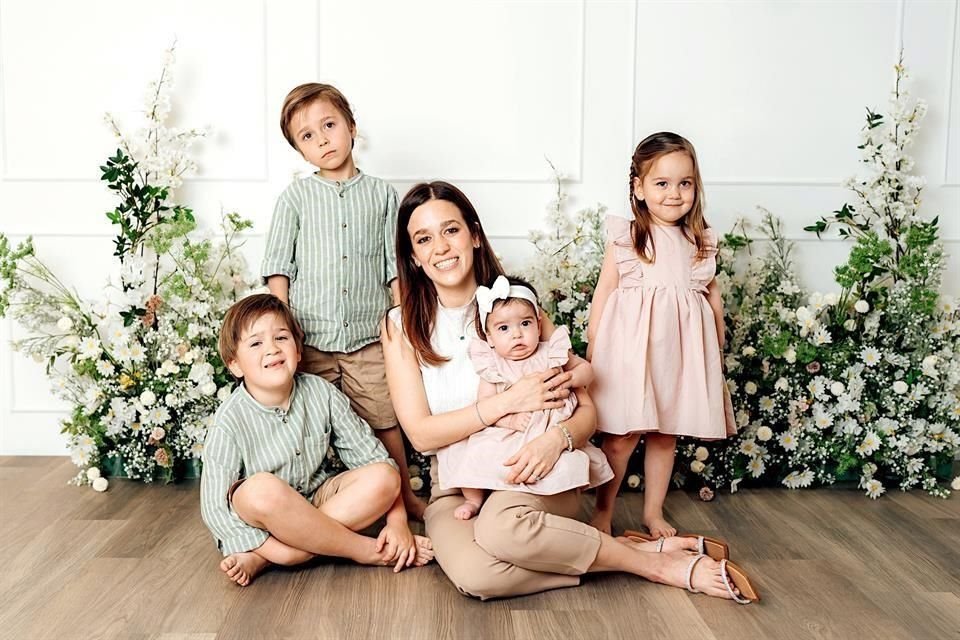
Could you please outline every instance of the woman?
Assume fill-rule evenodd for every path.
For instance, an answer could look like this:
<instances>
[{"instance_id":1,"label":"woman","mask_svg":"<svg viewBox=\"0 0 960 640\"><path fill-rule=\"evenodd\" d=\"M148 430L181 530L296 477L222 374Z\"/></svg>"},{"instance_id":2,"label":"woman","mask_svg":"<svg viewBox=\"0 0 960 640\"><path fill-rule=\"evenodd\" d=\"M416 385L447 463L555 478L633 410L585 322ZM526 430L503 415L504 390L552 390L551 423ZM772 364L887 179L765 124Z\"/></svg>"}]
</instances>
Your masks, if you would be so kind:
<instances>
[{"instance_id":1,"label":"woman","mask_svg":"<svg viewBox=\"0 0 960 640\"><path fill-rule=\"evenodd\" d=\"M426 453L461 440L510 413L558 408L569 392L571 373L555 371L527 376L503 393L477 401L478 378L466 353L474 332L474 295L479 282L489 283L503 271L484 233L474 207L460 190L444 181L414 185L399 206L397 237L398 273L402 304L391 311L381 332L390 391L401 426L416 450ZM727 590L719 562L693 554L697 540L672 536L661 543L663 553L657 553L657 544L611 537L574 518L581 506L577 490L549 496L507 491L493 491L474 520L459 520L452 515L464 498L439 489L434 455L431 459L432 499L424 515L427 534L432 540L438 564L462 593L483 599L521 595L580 584L580 574L604 571L625 571L656 581L729 599L740 592ZM504 463L509 469L507 482L531 483L548 474L568 443L566 433L555 427L530 442ZM583 388L577 390L579 406L565 426L577 448L582 447L594 430L596 418L593 402ZM547 339L555 327L545 318L542 338Z\"/></svg>"}]
</instances>

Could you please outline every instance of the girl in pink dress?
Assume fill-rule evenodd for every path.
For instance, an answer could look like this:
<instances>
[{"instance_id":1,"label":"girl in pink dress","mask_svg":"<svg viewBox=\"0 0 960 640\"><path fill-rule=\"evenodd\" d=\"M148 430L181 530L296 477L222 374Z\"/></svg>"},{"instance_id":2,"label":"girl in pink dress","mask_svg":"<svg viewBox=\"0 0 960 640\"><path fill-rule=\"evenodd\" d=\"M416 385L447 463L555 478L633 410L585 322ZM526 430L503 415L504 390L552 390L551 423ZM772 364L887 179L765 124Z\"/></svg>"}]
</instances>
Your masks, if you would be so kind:
<instances>
[{"instance_id":1,"label":"girl in pink dress","mask_svg":"<svg viewBox=\"0 0 960 640\"><path fill-rule=\"evenodd\" d=\"M691 436L705 440L722 439L737 432L722 369L724 325L721 295L715 279L717 238L705 221L703 187L693 144L677 134L662 131L646 138L636 147L631 164L629 189L633 219L607 216L608 245L591 307L588 331L588 358L593 364L595 377L591 392L597 404L598 432L605 433L602 448L614 472L613 480L598 489L592 525L604 532L611 532L615 499L631 455L643 434L645 438L645 488L643 522L653 537L675 536L677 530L664 519L663 506L672 472L677 435Z\"/></svg>"},{"instance_id":2,"label":"girl in pink dress","mask_svg":"<svg viewBox=\"0 0 960 640\"><path fill-rule=\"evenodd\" d=\"M613 472L600 450L589 444L580 449L568 448L545 477L533 476L528 483L518 485L505 481L509 468L505 464L528 441L555 427L568 434L562 423L571 417L577 405L576 395L571 392L560 409L510 414L463 440L438 450L438 472L441 489L460 488L466 500L453 514L458 519L469 520L478 513L483 503L485 490L511 490L543 495L556 495L572 489L597 486L613 478ZM568 370L578 366L589 366L584 360L570 357L571 344L566 327L557 327L547 342L540 342L539 304L533 288L521 279L498 276L492 287L478 286L476 296L478 309L477 334L485 339L474 339L470 345L470 358L480 379L478 398L488 397L501 392L526 375L560 367Z\"/></svg>"}]
</instances>

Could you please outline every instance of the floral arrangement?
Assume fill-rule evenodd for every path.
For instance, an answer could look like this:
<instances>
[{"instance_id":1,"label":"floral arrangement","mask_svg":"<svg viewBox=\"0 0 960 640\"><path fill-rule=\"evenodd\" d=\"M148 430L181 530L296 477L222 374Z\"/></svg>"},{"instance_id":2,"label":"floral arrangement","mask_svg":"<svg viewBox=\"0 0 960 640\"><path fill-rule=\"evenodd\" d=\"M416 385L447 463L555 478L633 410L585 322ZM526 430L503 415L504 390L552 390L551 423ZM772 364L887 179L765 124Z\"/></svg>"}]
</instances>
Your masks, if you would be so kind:
<instances>
[{"instance_id":1,"label":"floral arrangement","mask_svg":"<svg viewBox=\"0 0 960 640\"><path fill-rule=\"evenodd\" d=\"M806 229L820 235L832 226L854 243L847 261L834 270L839 293L808 292L800 286L791 261L792 244L783 237L781 222L763 210L761 229L768 241L766 250L756 256L743 220L721 241L717 277L723 291L728 337L724 364L740 431L736 437L714 443L680 442L673 482L701 487L701 498L711 500L717 487L737 491L742 482L779 483L792 489L852 478L874 500L892 486L907 489L918 487L945 498L950 490L938 483L960 448L960 312L955 301L938 294L945 261L936 218L928 221L919 215L924 179L911 173L913 161L906 152L926 111L925 103L911 99L903 84L907 73L902 63L895 66L896 78L888 116L868 111L860 145L864 175L846 181L856 200ZM575 259L595 270L586 275L570 267L577 277L555 277L555 301L575 296L582 282L596 282L602 250L590 245L583 248L593 256ZM556 214L551 221L561 239L571 223ZM634 472L626 478L629 488L640 487L640 477ZM559 323L567 321L556 306L551 308ZM582 318L588 311L576 306Z\"/></svg>"},{"instance_id":2,"label":"floral arrangement","mask_svg":"<svg viewBox=\"0 0 960 640\"><path fill-rule=\"evenodd\" d=\"M599 276L605 245L603 222L606 209L603 205L583 209L572 215L565 210L566 194L562 187L562 176L551 162L556 185L556 196L547 206L549 232L534 230L529 233L529 240L534 246L535 256L526 269L527 276L538 292L541 305L557 326L567 326L575 352L582 356L586 354L586 333L591 299Z\"/></svg>"},{"instance_id":3,"label":"floral arrangement","mask_svg":"<svg viewBox=\"0 0 960 640\"><path fill-rule=\"evenodd\" d=\"M114 242L120 270L105 286L106 299L89 303L64 283L37 256L30 237L15 248L0 233L0 275L5 285L0 293L0 316L8 313L25 329L28 336L13 343L16 349L46 364L56 395L72 405L70 416L62 422L73 461L81 469L73 482L105 491L107 483L100 470L148 482L158 478L168 482L181 478L201 455L206 431L221 400L232 390L232 380L219 358L217 347L219 323L226 309L250 288L238 234L252 225L233 213L221 214L221 238L198 235L192 210L174 203L174 190L197 168L188 151L204 131L167 127L172 81L173 49L167 52L159 80L150 84L147 94L144 127L131 136L125 135L113 115L105 116L121 147L101 168L102 178L121 201L106 216L119 229Z\"/></svg>"}]
</instances>

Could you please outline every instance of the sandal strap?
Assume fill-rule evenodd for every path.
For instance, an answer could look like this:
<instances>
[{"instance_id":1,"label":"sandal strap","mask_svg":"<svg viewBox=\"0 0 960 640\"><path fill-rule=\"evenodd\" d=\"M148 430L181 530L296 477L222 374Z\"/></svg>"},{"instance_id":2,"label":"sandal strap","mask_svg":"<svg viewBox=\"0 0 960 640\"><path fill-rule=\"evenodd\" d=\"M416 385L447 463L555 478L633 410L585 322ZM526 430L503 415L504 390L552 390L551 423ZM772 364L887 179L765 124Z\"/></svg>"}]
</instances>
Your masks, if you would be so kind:
<instances>
[{"instance_id":1,"label":"sandal strap","mask_svg":"<svg viewBox=\"0 0 960 640\"><path fill-rule=\"evenodd\" d=\"M686 573L686 589L691 593L699 593L699 590L695 589L692 584L692 577L696 564L705 556L701 554L691 559L688 565Z\"/></svg>"},{"instance_id":2,"label":"sandal strap","mask_svg":"<svg viewBox=\"0 0 960 640\"><path fill-rule=\"evenodd\" d=\"M665 537L662 536L658 538L656 546L656 551L657 553L661 553L663 551L663 547L665 542Z\"/></svg>"},{"instance_id":3,"label":"sandal strap","mask_svg":"<svg viewBox=\"0 0 960 640\"><path fill-rule=\"evenodd\" d=\"M705 541L704 536L698 534L697 539L697 549L698 553L702 555L706 555L705 545Z\"/></svg>"},{"instance_id":4,"label":"sandal strap","mask_svg":"<svg viewBox=\"0 0 960 640\"><path fill-rule=\"evenodd\" d=\"M749 604L753 601L744 597L737 595L730 582L727 570L727 560L723 558L720 562L721 575L724 585L732 599L739 604Z\"/></svg>"}]
</instances>

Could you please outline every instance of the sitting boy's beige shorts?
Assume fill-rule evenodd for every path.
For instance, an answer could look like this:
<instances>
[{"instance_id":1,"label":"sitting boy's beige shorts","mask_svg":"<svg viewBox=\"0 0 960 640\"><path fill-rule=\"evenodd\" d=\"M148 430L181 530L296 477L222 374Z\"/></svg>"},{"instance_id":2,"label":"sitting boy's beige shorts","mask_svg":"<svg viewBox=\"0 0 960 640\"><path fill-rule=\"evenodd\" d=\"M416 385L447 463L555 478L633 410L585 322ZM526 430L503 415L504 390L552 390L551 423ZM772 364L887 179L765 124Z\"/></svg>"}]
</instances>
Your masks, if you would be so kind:
<instances>
[{"instance_id":1,"label":"sitting boy's beige shorts","mask_svg":"<svg viewBox=\"0 0 960 640\"><path fill-rule=\"evenodd\" d=\"M314 506L319 508L322 504L337 494L344 477L350 471L348 470L327 478L314 493L310 501ZM229 487L227 497L228 502L232 504L232 500L233 494L247 478L240 478Z\"/></svg>"},{"instance_id":2,"label":"sitting boy's beige shorts","mask_svg":"<svg viewBox=\"0 0 960 640\"><path fill-rule=\"evenodd\" d=\"M351 353L321 351L305 344L298 369L299 371L321 376L342 391L350 400L352 409L374 429L388 429L397 426L398 421L394 412L387 385L383 352L381 344L377 341Z\"/></svg>"}]
</instances>

